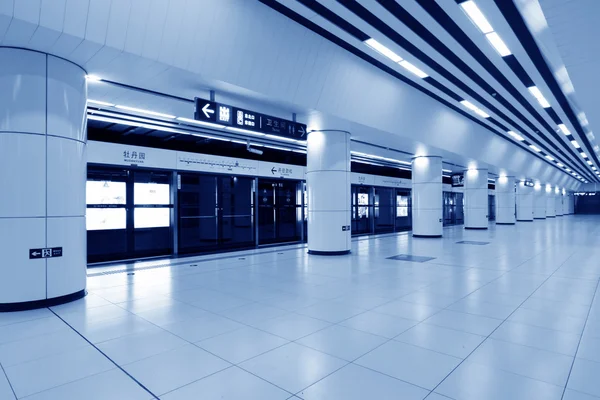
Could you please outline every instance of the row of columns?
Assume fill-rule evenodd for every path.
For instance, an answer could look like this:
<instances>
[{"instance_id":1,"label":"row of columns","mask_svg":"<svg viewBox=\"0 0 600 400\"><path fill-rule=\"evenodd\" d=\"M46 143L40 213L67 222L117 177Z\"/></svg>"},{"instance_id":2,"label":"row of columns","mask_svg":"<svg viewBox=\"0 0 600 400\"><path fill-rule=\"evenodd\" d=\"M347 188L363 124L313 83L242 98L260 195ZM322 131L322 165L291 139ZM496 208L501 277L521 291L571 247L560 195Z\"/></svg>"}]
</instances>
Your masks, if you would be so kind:
<instances>
[{"instance_id":1,"label":"row of columns","mask_svg":"<svg viewBox=\"0 0 600 400\"><path fill-rule=\"evenodd\" d=\"M307 177L308 203L308 248L310 254L332 255L349 253L351 244L350 213L351 202L350 187L350 133L331 130L311 131L308 137ZM569 212L567 203L558 188L544 187L538 185L534 187L526 186L524 182L517 182L514 176L502 176L496 180L496 224L514 224L518 221L530 221L563 215ZM413 158L412 166L412 220L413 236L433 238L442 236L443 226L443 209L442 158L437 156L421 156ZM487 229L489 221L488 208L488 170L483 168L465 170L464 183L464 205L465 229Z\"/></svg>"}]
</instances>

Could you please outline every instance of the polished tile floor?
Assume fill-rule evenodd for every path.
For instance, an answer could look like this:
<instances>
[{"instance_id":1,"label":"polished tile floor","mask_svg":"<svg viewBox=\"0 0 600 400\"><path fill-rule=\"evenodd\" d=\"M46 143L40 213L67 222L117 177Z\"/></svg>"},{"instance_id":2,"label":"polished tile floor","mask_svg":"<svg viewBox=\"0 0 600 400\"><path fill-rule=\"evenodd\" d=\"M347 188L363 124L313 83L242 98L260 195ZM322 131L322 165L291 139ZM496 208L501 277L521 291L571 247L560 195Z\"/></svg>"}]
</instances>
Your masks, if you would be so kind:
<instances>
[{"instance_id":1,"label":"polished tile floor","mask_svg":"<svg viewBox=\"0 0 600 400\"><path fill-rule=\"evenodd\" d=\"M0 399L153 399L362 400L366 399L491 400L600 400L600 296L596 296L600 271L600 217L568 216L510 226L493 226L487 231L466 231L459 227L446 228L443 239L412 239L407 233L354 240L352 255L337 257L307 256L304 246L287 246L253 251L89 269L88 296L82 300L50 309L0 314ZM402 254L435 258L424 263L387 259ZM458 244L462 240L490 242L486 245Z\"/></svg>"}]
</instances>

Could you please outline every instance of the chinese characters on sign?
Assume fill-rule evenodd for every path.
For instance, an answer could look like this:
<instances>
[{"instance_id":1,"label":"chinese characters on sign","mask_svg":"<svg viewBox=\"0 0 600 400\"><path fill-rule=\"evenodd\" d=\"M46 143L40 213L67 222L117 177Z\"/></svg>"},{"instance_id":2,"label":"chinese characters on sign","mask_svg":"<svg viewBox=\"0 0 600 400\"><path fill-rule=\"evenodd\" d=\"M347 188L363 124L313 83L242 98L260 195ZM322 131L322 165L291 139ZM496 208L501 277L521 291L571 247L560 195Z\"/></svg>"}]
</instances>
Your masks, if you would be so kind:
<instances>
[{"instance_id":1,"label":"chinese characters on sign","mask_svg":"<svg viewBox=\"0 0 600 400\"><path fill-rule=\"evenodd\" d=\"M307 131L306 125L292 121L226 105L207 100L195 98L195 108L194 119L200 121L219 124L227 126L233 126L257 132L288 137L300 140L306 140Z\"/></svg>"},{"instance_id":2,"label":"chinese characters on sign","mask_svg":"<svg viewBox=\"0 0 600 400\"><path fill-rule=\"evenodd\" d=\"M129 163L136 164L142 164L145 162L146 156L145 152L141 152L125 150L124 152L123 150L123 157L124 161Z\"/></svg>"},{"instance_id":3,"label":"chinese characters on sign","mask_svg":"<svg viewBox=\"0 0 600 400\"><path fill-rule=\"evenodd\" d=\"M51 258L62 257L63 253L63 247L56 247L54 248L47 248L29 249L29 259L34 259Z\"/></svg>"}]
</instances>

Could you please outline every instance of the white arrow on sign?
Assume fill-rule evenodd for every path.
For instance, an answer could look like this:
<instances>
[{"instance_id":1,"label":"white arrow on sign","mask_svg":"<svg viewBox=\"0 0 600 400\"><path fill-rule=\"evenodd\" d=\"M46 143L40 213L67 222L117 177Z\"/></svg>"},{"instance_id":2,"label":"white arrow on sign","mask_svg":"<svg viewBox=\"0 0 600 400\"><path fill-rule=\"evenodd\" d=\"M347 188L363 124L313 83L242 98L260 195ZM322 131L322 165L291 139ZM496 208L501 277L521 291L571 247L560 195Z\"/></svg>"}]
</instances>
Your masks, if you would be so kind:
<instances>
[{"instance_id":1,"label":"white arrow on sign","mask_svg":"<svg viewBox=\"0 0 600 400\"><path fill-rule=\"evenodd\" d=\"M300 127L299 132L301 135L302 138L305 134L306 133L303 127Z\"/></svg>"},{"instance_id":2,"label":"white arrow on sign","mask_svg":"<svg viewBox=\"0 0 600 400\"><path fill-rule=\"evenodd\" d=\"M203 113L205 114L206 118L210 118L210 115L208 114L214 114L215 110L211 109L210 110L210 105L208 102L202 109Z\"/></svg>"},{"instance_id":3,"label":"white arrow on sign","mask_svg":"<svg viewBox=\"0 0 600 400\"><path fill-rule=\"evenodd\" d=\"M34 256L37 256L41 254L40 252L32 252L33 257Z\"/></svg>"}]
</instances>

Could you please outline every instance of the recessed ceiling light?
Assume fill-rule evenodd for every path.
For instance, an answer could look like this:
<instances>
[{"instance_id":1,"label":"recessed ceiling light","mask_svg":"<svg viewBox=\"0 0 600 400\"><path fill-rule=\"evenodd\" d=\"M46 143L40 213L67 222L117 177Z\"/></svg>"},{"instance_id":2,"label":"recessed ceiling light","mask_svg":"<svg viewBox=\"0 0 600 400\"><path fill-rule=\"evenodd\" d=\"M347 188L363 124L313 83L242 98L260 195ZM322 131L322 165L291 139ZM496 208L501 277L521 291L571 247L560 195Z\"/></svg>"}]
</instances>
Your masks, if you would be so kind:
<instances>
[{"instance_id":1,"label":"recessed ceiling light","mask_svg":"<svg viewBox=\"0 0 600 400\"><path fill-rule=\"evenodd\" d=\"M564 164L563 164L559 162L558 161L557 166L558 166L562 168L564 167Z\"/></svg>"},{"instance_id":2,"label":"recessed ceiling light","mask_svg":"<svg viewBox=\"0 0 600 400\"><path fill-rule=\"evenodd\" d=\"M546 155L545 158L551 161L554 161L555 160L552 156L548 155Z\"/></svg>"},{"instance_id":3,"label":"recessed ceiling light","mask_svg":"<svg viewBox=\"0 0 600 400\"><path fill-rule=\"evenodd\" d=\"M491 32L485 35L488 40L490 43L499 54L502 57L504 57L512 54L510 50L504 42L496 32Z\"/></svg>"},{"instance_id":4,"label":"recessed ceiling light","mask_svg":"<svg viewBox=\"0 0 600 400\"><path fill-rule=\"evenodd\" d=\"M537 146L533 145L530 145L529 147L536 152L541 152L541 148L540 150Z\"/></svg>"},{"instance_id":5,"label":"recessed ceiling light","mask_svg":"<svg viewBox=\"0 0 600 400\"><path fill-rule=\"evenodd\" d=\"M521 136L513 131L508 131L508 134L516 140L519 141L524 141L525 139Z\"/></svg>"},{"instance_id":6,"label":"recessed ceiling light","mask_svg":"<svg viewBox=\"0 0 600 400\"><path fill-rule=\"evenodd\" d=\"M589 159L587 162L588 165L593 166L593 164Z\"/></svg>"},{"instance_id":7,"label":"recessed ceiling light","mask_svg":"<svg viewBox=\"0 0 600 400\"><path fill-rule=\"evenodd\" d=\"M582 152L583 153L580 153L583 158L588 158L587 154Z\"/></svg>"},{"instance_id":8,"label":"recessed ceiling light","mask_svg":"<svg viewBox=\"0 0 600 400\"><path fill-rule=\"evenodd\" d=\"M428 74L427 74L412 64L405 60L404 60L400 62L399 61L399 65L406 69L420 78L424 78L428 77Z\"/></svg>"},{"instance_id":9,"label":"recessed ceiling light","mask_svg":"<svg viewBox=\"0 0 600 400\"><path fill-rule=\"evenodd\" d=\"M549 103L545 98L539 89L535 86L530 86L532 87L528 87L528 89L533 96L537 99L539 103L543 108L548 108L552 106Z\"/></svg>"},{"instance_id":10,"label":"recessed ceiling light","mask_svg":"<svg viewBox=\"0 0 600 400\"><path fill-rule=\"evenodd\" d=\"M474 24L479 28L482 33L486 34L492 32L493 28L484 15L475 3L474 1L471 0L460 3L460 5L464 11L469 17Z\"/></svg>"},{"instance_id":11,"label":"recessed ceiling light","mask_svg":"<svg viewBox=\"0 0 600 400\"><path fill-rule=\"evenodd\" d=\"M566 135L568 136L572 134L571 133L568 128L567 128L565 124L558 124L559 129Z\"/></svg>"},{"instance_id":12,"label":"recessed ceiling light","mask_svg":"<svg viewBox=\"0 0 600 400\"><path fill-rule=\"evenodd\" d=\"M385 46L374 39L371 38L364 41L364 43L376 51L395 62L398 63L403 60L402 58Z\"/></svg>"},{"instance_id":13,"label":"recessed ceiling light","mask_svg":"<svg viewBox=\"0 0 600 400\"><path fill-rule=\"evenodd\" d=\"M577 149L581 148L580 147L580 146L576 140L572 140L571 142L573 146Z\"/></svg>"}]
</instances>

